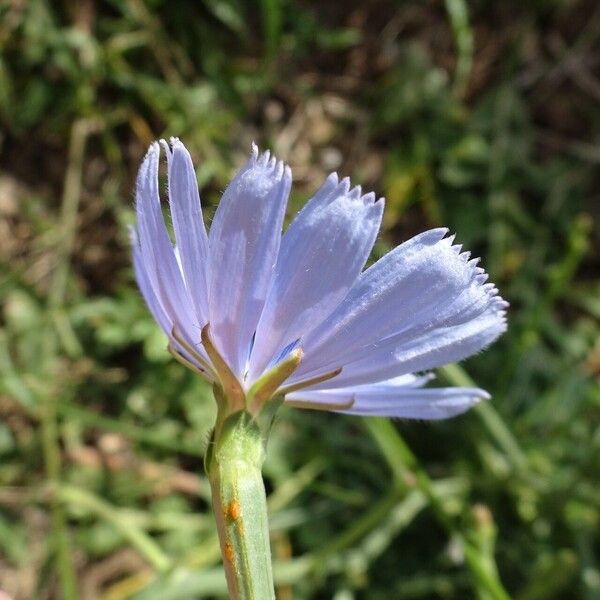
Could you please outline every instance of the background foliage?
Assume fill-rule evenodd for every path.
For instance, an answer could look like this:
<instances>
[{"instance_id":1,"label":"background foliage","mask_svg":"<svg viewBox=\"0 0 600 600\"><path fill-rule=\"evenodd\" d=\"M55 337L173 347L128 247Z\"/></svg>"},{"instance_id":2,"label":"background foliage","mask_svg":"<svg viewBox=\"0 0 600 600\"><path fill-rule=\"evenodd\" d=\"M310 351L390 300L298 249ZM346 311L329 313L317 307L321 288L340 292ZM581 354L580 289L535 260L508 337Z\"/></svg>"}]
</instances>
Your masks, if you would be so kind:
<instances>
[{"instance_id":1,"label":"background foliage","mask_svg":"<svg viewBox=\"0 0 600 600\"><path fill-rule=\"evenodd\" d=\"M600 9L594 1L500 2L362 0L327 3L307 1L173 0L0 1L0 298L0 586L16 600L38 598L125 600L223 597L224 587L201 458L214 410L208 387L172 361L133 284L125 225L131 222L134 173L151 139L179 135L193 152L209 215L234 168L241 165L253 138L292 164L296 185L289 212L291 217L332 169L387 197L385 228L376 246L377 256L423 228L446 224L483 263L511 305L508 333L486 353L440 373L440 380L456 384L472 378L493 393L494 401L454 421L436 424L372 421L283 409L272 436L267 469L279 598L444 598L589 599L600 597L599 542L600 371L597 184L600 84L598 77Z\"/></svg>"}]
</instances>

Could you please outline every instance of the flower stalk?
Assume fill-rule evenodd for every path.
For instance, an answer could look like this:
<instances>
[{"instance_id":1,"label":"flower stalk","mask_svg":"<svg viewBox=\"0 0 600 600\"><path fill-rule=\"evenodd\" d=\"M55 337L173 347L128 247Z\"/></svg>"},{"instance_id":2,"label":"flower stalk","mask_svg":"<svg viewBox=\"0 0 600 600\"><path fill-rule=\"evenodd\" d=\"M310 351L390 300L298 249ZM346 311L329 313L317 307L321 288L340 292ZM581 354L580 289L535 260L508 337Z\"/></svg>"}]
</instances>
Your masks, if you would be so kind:
<instances>
[{"instance_id":1,"label":"flower stalk","mask_svg":"<svg viewBox=\"0 0 600 600\"><path fill-rule=\"evenodd\" d=\"M254 417L243 409L227 416L219 415L217 422L205 459L205 465L212 491L212 499L229 593L232 600L275 600L271 560L266 496L262 475L266 440ZM226 405L216 389L219 407Z\"/></svg>"}]
</instances>

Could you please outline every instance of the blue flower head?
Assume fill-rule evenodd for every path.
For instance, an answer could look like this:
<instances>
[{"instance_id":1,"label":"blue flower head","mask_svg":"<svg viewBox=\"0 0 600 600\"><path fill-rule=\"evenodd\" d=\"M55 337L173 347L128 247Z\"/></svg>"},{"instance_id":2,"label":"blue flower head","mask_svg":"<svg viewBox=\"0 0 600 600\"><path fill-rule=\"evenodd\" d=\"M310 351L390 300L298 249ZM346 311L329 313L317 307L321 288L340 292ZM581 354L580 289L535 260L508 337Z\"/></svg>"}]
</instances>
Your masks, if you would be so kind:
<instances>
[{"instance_id":1,"label":"blue flower head","mask_svg":"<svg viewBox=\"0 0 600 600\"><path fill-rule=\"evenodd\" d=\"M285 404L354 414L441 420L461 413L489 394L478 388L432 388L423 386L433 377L427 371L463 359L485 348L506 330L505 303L478 264L442 227L424 232L403 243L364 271L380 226L384 201L332 173L282 234L282 228L292 177L289 167L253 146L251 157L226 188L208 234L205 228L196 177L189 153L179 140L152 144L138 174L136 197L137 229L132 231L134 267L138 285L152 314L169 339L169 351L176 358L217 386L234 410L257 412L273 397L283 397ZM169 202L176 244L172 244L161 212L158 178L161 145L167 157Z\"/></svg>"}]
</instances>

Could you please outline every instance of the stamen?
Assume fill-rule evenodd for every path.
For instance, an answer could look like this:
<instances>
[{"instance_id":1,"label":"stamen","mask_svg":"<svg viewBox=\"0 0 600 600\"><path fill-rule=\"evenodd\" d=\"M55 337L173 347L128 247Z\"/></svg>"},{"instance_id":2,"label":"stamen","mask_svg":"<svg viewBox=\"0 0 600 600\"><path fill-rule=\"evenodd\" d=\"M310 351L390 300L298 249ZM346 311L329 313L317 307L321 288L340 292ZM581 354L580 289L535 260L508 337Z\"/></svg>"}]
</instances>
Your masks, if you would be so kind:
<instances>
[{"instance_id":1,"label":"stamen","mask_svg":"<svg viewBox=\"0 0 600 600\"><path fill-rule=\"evenodd\" d=\"M323 382L333 378L340 374L342 371L342 366L336 369L323 375L308 379L285 387L278 392L283 395Z\"/></svg>"}]
</instances>

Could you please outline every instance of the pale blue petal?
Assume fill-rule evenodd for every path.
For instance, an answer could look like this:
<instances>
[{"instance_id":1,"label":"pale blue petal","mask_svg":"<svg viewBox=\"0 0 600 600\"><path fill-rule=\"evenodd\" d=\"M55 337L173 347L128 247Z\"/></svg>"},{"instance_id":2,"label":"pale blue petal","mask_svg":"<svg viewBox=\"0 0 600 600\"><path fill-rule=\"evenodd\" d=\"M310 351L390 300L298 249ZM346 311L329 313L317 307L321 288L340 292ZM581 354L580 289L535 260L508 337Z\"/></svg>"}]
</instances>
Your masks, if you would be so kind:
<instances>
[{"instance_id":1,"label":"pale blue petal","mask_svg":"<svg viewBox=\"0 0 600 600\"><path fill-rule=\"evenodd\" d=\"M153 317L165 333L169 336L173 325L160 303L153 290L147 275L141 255L141 250L137 234L133 228L130 228L130 236L132 248L134 272L135 278L141 293Z\"/></svg>"},{"instance_id":2,"label":"pale blue petal","mask_svg":"<svg viewBox=\"0 0 600 600\"><path fill-rule=\"evenodd\" d=\"M333 410L347 414L366 416L379 416L425 420L438 420L453 417L464 412L483 399L489 399L489 393L477 388L415 388L425 382L413 376L406 376L373 384L324 390L303 390L287 395L285 401L297 401L312 404L317 408L321 405L332 407L336 405L341 406L353 402L352 407Z\"/></svg>"},{"instance_id":3,"label":"pale blue petal","mask_svg":"<svg viewBox=\"0 0 600 600\"><path fill-rule=\"evenodd\" d=\"M288 167L270 156L268 152L259 156L255 147L253 154L248 162L235 177L224 193L215 215L209 234L210 257L209 262L209 320L214 341L231 368L241 378L245 370L252 340L272 278L281 239L281 231L287 200L291 185L291 173Z\"/></svg>"},{"instance_id":4,"label":"pale blue petal","mask_svg":"<svg viewBox=\"0 0 600 600\"><path fill-rule=\"evenodd\" d=\"M383 207L383 201L376 202L373 194L362 194L360 186L350 190L348 179L338 183L337 176L332 175L292 222L283 238L272 286L259 323L250 362L249 380L259 377L270 362L284 347L301 337L300 346L303 347L303 336L329 315L346 295L361 271L370 253L379 229Z\"/></svg>"},{"instance_id":5,"label":"pale blue petal","mask_svg":"<svg viewBox=\"0 0 600 600\"><path fill-rule=\"evenodd\" d=\"M191 157L182 143L176 138L171 139L172 149L164 141L162 143L169 158L168 181L170 206L175 236L185 282L200 325L205 325L208 319L207 269L208 265L208 240L204 224L197 181Z\"/></svg>"},{"instance_id":6,"label":"pale blue petal","mask_svg":"<svg viewBox=\"0 0 600 600\"><path fill-rule=\"evenodd\" d=\"M138 174L136 193L136 204L137 222L140 246L140 259L143 264L150 286L172 324L180 331L194 340L199 338L199 323L192 309L192 304L183 279L165 224L160 206L160 200L158 184L158 174L160 151L159 143L153 143L150 148Z\"/></svg>"},{"instance_id":7,"label":"pale blue petal","mask_svg":"<svg viewBox=\"0 0 600 600\"><path fill-rule=\"evenodd\" d=\"M156 295L153 289L146 271L142 257L141 250L137 234L134 228L130 228L130 235L132 247L134 272L135 278L141 293L153 317L167 336L172 347L182 355L187 360L193 364L204 373L207 379L212 380L212 378L206 371L187 350L171 336L174 323L166 313L159 299ZM204 358L205 362L211 363L200 343L195 343L190 339L186 332L181 331L181 336Z\"/></svg>"},{"instance_id":8,"label":"pale blue petal","mask_svg":"<svg viewBox=\"0 0 600 600\"><path fill-rule=\"evenodd\" d=\"M472 320L453 326L430 330L419 336L415 336L414 332L400 333L380 341L363 350L354 361L345 363L342 372L332 380L322 384L322 388L365 384L409 373L429 370L462 360L484 349L502 334L506 329L506 322L504 310L501 306L492 305L483 314Z\"/></svg>"},{"instance_id":9,"label":"pale blue petal","mask_svg":"<svg viewBox=\"0 0 600 600\"><path fill-rule=\"evenodd\" d=\"M477 265L478 260L469 260L469 254L460 252L461 247L452 245L452 237L444 239L447 229L435 229L421 234L404 243L381 259L361 275L356 284L332 314L303 340L305 359L295 375L293 381L351 363L374 351L387 338L410 344L429 333L433 339L437 331L467 323L487 312L503 309L507 305L497 294L496 287L486 283L487 275Z\"/></svg>"}]
</instances>

